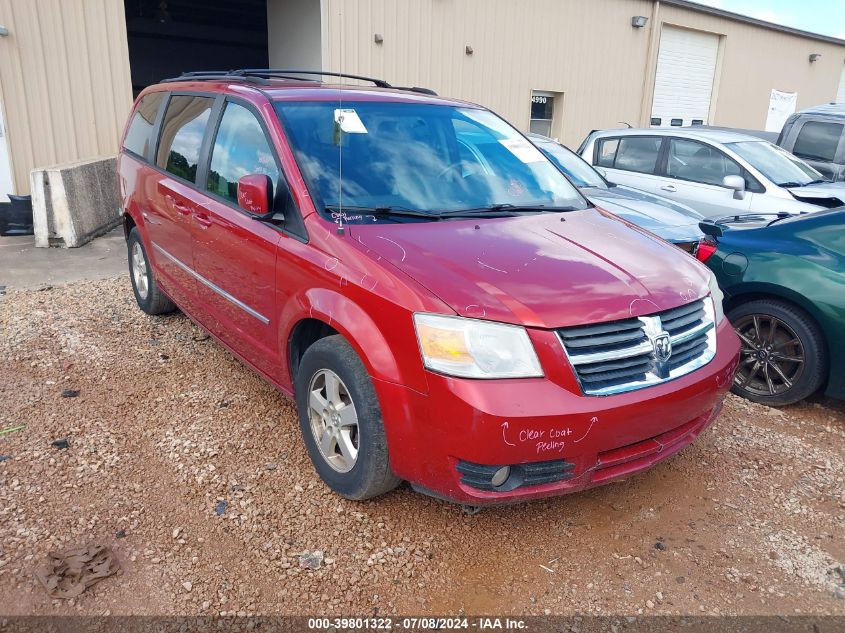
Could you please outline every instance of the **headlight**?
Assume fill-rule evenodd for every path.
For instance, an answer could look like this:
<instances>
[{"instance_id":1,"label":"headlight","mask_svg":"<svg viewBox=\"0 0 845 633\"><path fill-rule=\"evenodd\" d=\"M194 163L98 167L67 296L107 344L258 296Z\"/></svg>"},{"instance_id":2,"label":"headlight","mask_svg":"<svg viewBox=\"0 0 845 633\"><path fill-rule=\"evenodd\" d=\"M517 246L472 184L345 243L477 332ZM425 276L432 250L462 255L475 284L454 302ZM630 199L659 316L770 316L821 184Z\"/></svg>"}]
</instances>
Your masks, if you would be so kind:
<instances>
[{"instance_id":1,"label":"headlight","mask_svg":"<svg viewBox=\"0 0 845 633\"><path fill-rule=\"evenodd\" d=\"M496 378L539 377L543 375L538 358L525 328L517 326L464 318L421 313L413 315L420 348L425 367L438 372L454 376L473 378Z\"/></svg>"},{"instance_id":2,"label":"headlight","mask_svg":"<svg viewBox=\"0 0 845 633\"><path fill-rule=\"evenodd\" d=\"M724 316L723 305L724 295L718 285L717 279L712 271L708 269L709 275L709 289L714 306L715 318L715 322L717 325L723 320Z\"/></svg>"}]
</instances>

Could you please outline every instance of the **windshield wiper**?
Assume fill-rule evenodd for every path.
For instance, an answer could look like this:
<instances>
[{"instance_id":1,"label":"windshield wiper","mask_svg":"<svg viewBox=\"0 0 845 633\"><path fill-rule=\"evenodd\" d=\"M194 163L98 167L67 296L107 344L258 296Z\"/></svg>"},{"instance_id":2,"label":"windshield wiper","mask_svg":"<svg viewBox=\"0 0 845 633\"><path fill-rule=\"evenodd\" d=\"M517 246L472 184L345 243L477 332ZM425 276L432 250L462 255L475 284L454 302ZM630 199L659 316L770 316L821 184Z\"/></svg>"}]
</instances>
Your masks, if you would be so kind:
<instances>
[{"instance_id":1,"label":"windshield wiper","mask_svg":"<svg viewBox=\"0 0 845 633\"><path fill-rule=\"evenodd\" d=\"M366 215L379 216L417 217L435 220L440 216L435 213L429 213L398 206L381 206L377 207L355 206L326 205L326 211L336 213L340 212L347 213L357 213Z\"/></svg>"},{"instance_id":2,"label":"windshield wiper","mask_svg":"<svg viewBox=\"0 0 845 633\"><path fill-rule=\"evenodd\" d=\"M787 181L789 182L775 183L780 187L788 188L801 187L805 186L812 183L804 183L793 181Z\"/></svg>"},{"instance_id":3,"label":"windshield wiper","mask_svg":"<svg viewBox=\"0 0 845 633\"><path fill-rule=\"evenodd\" d=\"M548 207L545 205L516 205L508 203L503 203L482 207L439 212L437 217L508 217L524 213L554 212L575 211L576 207Z\"/></svg>"},{"instance_id":4,"label":"windshield wiper","mask_svg":"<svg viewBox=\"0 0 845 633\"><path fill-rule=\"evenodd\" d=\"M815 184L828 183L832 182L832 180L824 178L820 179L815 179L805 184L807 185L811 185Z\"/></svg>"}]
</instances>

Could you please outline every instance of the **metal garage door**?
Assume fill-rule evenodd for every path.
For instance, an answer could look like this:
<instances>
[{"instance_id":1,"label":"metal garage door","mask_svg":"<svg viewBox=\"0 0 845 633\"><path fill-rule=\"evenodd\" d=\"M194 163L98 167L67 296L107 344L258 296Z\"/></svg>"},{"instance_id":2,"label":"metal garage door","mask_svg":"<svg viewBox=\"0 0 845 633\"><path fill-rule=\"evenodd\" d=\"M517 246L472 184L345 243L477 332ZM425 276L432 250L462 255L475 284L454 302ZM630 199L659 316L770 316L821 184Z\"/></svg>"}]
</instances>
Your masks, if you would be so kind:
<instances>
[{"instance_id":1,"label":"metal garage door","mask_svg":"<svg viewBox=\"0 0 845 633\"><path fill-rule=\"evenodd\" d=\"M719 46L719 36L696 31L664 26L662 30L657 65L652 113L652 126L708 124L711 99Z\"/></svg>"},{"instance_id":2,"label":"metal garage door","mask_svg":"<svg viewBox=\"0 0 845 633\"><path fill-rule=\"evenodd\" d=\"M844 66L841 75L838 90L836 98L836 103L845 103L845 68Z\"/></svg>"}]
</instances>

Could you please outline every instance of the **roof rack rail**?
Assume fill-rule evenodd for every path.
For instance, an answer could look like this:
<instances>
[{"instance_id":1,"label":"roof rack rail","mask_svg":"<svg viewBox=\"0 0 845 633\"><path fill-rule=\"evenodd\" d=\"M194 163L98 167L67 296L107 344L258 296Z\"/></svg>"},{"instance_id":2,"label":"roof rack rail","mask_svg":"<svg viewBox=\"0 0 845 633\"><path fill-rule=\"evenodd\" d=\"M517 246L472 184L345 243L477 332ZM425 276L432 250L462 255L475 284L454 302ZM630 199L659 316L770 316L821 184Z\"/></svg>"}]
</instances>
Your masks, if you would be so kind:
<instances>
[{"instance_id":1,"label":"roof rack rail","mask_svg":"<svg viewBox=\"0 0 845 633\"><path fill-rule=\"evenodd\" d=\"M377 87L409 91L437 96L435 91L426 88L393 86L385 80L358 75L345 73L296 69L237 69L225 71L202 71L186 72L177 77L162 80L162 83L182 81L211 81L216 80L247 81L264 85L268 84L268 79L283 79L302 80L304 75L323 76L345 78L371 82Z\"/></svg>"}]
</instances>

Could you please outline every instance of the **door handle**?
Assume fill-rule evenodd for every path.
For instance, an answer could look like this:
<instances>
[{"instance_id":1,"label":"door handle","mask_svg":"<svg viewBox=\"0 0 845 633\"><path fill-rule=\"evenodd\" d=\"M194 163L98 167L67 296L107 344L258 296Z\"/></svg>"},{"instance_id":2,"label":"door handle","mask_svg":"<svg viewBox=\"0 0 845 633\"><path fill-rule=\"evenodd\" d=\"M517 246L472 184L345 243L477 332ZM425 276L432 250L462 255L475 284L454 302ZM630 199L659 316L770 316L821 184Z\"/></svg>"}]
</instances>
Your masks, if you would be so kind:
<instances>
[{"instance_id":1,"label":"door handle","mask_svg":"<svg viewBox=\"0 0 845 633\"><path fill-rule=\"evenodd\" d=\"M187 205L177 200L174 196L170 195L165 195L165 198L169 205L172 206L175 211L181 215L185 215L186 216L191 214L191 208Z\"/></svg>"},{"instance_id":2,"label":"door handle","mask_svg":"<svg viewBox=\"0 0 845 633\"><path fill-rule=\"evenodd\" d=\"M660 187L661 190L669 192L676 192L677 190L675 186L673 185L668 185Z\"/></svg>"},{"instance_id":3,"label":"door handle","mask_svg":"<svg viewBox=\"0 0 845 633\"><path fill-rule=\"evenodd\" d=\"M199 225L200 224L203 228L207 228L211 226L214 222L204 213L198 213L194 215L194 217Z\"/></svg>"}]
</instances>

